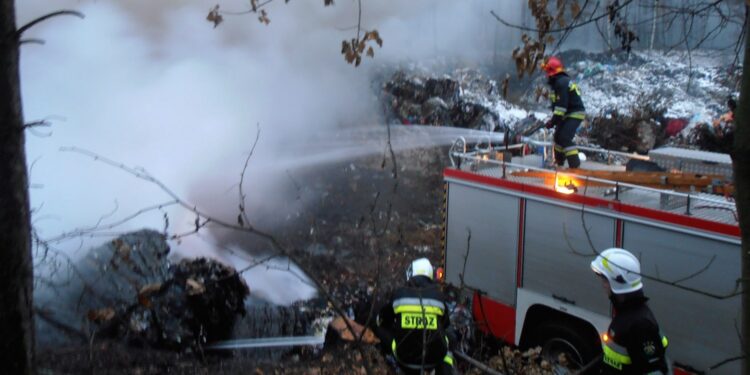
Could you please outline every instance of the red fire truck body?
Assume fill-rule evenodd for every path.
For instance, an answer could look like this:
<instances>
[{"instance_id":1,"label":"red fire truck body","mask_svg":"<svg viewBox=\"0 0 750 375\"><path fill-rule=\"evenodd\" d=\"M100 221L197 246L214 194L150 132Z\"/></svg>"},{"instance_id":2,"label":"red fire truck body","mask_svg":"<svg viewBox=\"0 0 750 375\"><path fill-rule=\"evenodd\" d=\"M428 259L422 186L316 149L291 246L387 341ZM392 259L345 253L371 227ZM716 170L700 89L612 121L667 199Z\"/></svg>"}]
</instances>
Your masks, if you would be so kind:
<instances>
[{"instance_id":1,"label":"red fire truck body","mask_svg":"<svg viewBox=\"0 0 750 375\"><path fill-rule=\"evenodd\" d=\"M650 298L649 304L669 341L668 354L677 374L703 371L718 374L735 374L740 372L738 361L722 362L742 355L738 335L741 318L740 298L737 294L737 281L740 276L740 234L733 203L723 198L699 193L686 194L605 181L592 181L560 172L546 171L548 178L516 177L515 172L530 170L529 166L498 161L478 153L453 154L456 165L443 171L446 187L445 222L445 281L473 291L472 309L475 321L484 331L507 342L522 346L541 345L547 353L567 352L583 364L601 354L599 334L606 332L611 316L611 307L601 283L589 268L597 252L613 247L622 247L632 252L641 260L645 294Z\"/></svg>"}]
</instances>

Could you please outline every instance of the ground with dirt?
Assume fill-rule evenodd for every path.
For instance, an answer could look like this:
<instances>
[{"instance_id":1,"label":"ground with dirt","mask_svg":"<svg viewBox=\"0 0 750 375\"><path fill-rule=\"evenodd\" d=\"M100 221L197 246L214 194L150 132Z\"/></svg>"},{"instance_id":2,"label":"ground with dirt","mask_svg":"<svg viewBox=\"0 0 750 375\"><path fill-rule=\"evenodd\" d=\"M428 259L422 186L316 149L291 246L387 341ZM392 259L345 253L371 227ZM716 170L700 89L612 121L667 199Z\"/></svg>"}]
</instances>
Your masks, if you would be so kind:
<instances>
[{"instance_id":1,"label":"ground with dirt","mask_svg":"<svg viewBox=\"0 0 750 375\"><path fill-rule=\"evenodd\" d=\"M293 250L295 259L315 271L315 275L337 301L364 321L369 312L371 295L382 295L403 282L403 271L411 260L418 257L427 257L440 264L441 214L443 195L442 171L447 162L447 151L442 148L409 150L396 154L396 170L391 159L371 157L328 165L318 170L309 170L301 178L308 182L304 186L318 196L318 201L297 219L276 230L287 246ZM114 374L199 373L253 373L265 374L288 373L324 374L333 373L364 373L368 367L376 373L388 373L390 367L383 362L383 358L375 348L366 346L354 350L343 347L328 348L317 353L294 351L287 354L249 355L241 351L229 356L195 352L194 347L181 351L165 351L147 347L136 348L92 336L89 341L62 347L40 348L39 365L47 374L108 373ZM298 304L322 313L332 314L326 301L318 298ZM305 317L294 315L294 321Z\"/></svg>"}]
</instances>

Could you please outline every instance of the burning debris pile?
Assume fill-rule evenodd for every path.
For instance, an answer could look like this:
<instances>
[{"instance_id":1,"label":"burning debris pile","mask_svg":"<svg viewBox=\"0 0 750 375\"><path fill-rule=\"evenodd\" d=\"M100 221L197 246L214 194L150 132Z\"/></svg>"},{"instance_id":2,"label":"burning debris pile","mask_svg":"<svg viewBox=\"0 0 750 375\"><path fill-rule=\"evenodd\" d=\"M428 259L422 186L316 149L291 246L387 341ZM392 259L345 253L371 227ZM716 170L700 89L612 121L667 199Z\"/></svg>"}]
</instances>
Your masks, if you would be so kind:
<instances>
[{"instance_id":1,"label":"burning debris pile","mask_svg":"<svg viewBox=\"0 0 750 375\"><path fill-rule=\"evenodd\" d=\"M78 326L91 327L87 322L95 323L96 336L119 339L134 345L177 350L198 349L206 342L230 337L237 316L245 313L244 299L249 293L249 288L233 268L205 258L185 259L174 265L168 259L169 248L163 236L155 231L143 230L122 236L100 247L94 249L76 265L71 265L74 269L74 275L65 286L55 289L60 297L41 298L40 310L47 311L40 324L48 323L57 326L65 326L86 336Z\"/></svg>"},{"instance_id":2,"label":"burning debris pile","mask_svg":"<svg viewBox=\"0 0 750 375\"><path fill-rule=\"evenodd\" d=\"M383 86L383 102L386 108L386 115L389 121L405 124L449 125L458 127L490 131L494 131L507 126L513 127L515 123L528 116L526 112L504 100L496 82L486 77L478 71L464 68L455 70L449 74L437 75L421 72L401 70L395 73Z\"/></svg>"}]
</instances>

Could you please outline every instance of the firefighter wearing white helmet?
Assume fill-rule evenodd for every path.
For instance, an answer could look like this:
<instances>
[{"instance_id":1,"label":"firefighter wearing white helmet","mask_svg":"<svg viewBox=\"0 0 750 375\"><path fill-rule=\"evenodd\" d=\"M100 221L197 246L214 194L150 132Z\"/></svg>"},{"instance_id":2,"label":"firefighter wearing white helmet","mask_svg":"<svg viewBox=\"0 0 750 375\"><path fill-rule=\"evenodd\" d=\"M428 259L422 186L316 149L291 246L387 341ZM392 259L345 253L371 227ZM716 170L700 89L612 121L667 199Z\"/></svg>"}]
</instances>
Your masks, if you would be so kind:
<instances>
[{"instance_id":1,"label":"firefighter wearing white helmet","mask_svg":"<svg viewBox=\"0 0 750 375\"><path fill-rule=\"evenodd\" d=\"M671 369L665 352L668 344L667 338L661 334L657 321L647 304L648 299L643 292L640 262L632 253L620 248L610 248L600 253L591 263L591 267L595 274L601 277L613 306L613 317L607 332L602 337L603 360L599 372L605 374L670 374Z\"/></svg>"},{"instance_id":2,"label":"firefighter wearing white helmet","mask_svg":"<svg viewBox=\"0 0 750 375\"><path fill-rule=\"evenodd\" d=\"M421 258L413 261L406 270L406 285L395 290L378 315L374 330L383 345L383 350L395 359L401 371L406 374L428 373L434 370L436 375L453 374L453 356L449 349L449 342L446 331L450 324L446 300L438 285L434 281L434 268L427 258Z\"/></svg>"}]
</instances>

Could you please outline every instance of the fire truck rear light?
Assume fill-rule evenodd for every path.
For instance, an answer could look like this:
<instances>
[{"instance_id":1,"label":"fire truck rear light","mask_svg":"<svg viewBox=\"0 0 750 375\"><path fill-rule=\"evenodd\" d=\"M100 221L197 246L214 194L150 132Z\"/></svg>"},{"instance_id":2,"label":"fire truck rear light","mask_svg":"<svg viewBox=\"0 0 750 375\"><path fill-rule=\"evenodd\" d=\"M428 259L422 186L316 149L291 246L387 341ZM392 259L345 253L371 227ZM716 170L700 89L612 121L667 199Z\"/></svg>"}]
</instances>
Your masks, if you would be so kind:
<instances>
[{"instance_id":1,"label":"fire truck rear light","mask_svg":"<svg viewBox=\"0 0 750 375\"><path fill-rule=\"evenodd\" d=\"M444 277L444 270L442 267L438 267L435 272L436 280L439 281L443 281Z\"/></svg>"}]
</instances>

